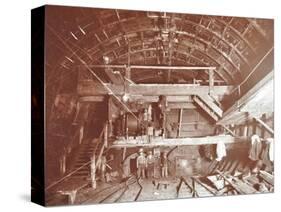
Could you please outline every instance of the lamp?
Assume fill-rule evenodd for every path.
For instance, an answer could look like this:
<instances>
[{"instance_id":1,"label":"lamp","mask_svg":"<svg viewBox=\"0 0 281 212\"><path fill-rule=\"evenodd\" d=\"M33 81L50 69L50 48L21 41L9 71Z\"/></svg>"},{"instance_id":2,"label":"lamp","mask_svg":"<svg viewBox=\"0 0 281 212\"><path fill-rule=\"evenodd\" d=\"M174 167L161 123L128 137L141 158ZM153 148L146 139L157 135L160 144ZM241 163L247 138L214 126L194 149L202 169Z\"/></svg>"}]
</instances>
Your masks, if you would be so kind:
<instances>
[{"instance_id":1,"label":"lamp","mask_svg":"<svg viewBox=\"0 0 281 212\"><path fill-rule=\"evenodd\" d=\"M110 60L108 56L103 56L104 65L105 64L109 64Z\"/></svg>"},{"instance_id":2,"label":"lamp","mask_svg":"<svg viewBox=\"0 0 281 212\"><path fill-rule=\"evenodd\" d=\"M127 102L129 99L129 94L128 93L124 93L124 95L122 97L123 102Z\"/></svg>"}]
</instances>

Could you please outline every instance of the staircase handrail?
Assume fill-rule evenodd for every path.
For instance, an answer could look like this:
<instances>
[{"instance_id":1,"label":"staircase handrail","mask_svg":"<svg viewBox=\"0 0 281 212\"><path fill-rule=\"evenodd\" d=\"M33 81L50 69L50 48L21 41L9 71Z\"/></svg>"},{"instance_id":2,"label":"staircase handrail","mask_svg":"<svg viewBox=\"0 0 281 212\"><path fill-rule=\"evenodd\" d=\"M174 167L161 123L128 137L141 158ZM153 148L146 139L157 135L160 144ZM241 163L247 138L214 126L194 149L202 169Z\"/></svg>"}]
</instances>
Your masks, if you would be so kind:
<instances>
[{"instance_id":1,"label":"staircase handrail","mask_svg":"<svg viewBox=\"0 0 281 212\"><path fill-rule=\"evenodd\" d=\"M57 181L56 181L50 185L45 188L45 191L49 190L51 188L59 183L63 182L66 179L81 169L85 166L91 163L91 160L83 164L79 167L73 171L68 174ZM97 146L101 143L102 139L103 141L102 137L104 133L106 125L107 124L105 124L101 133L99 137L99 140L95 148L94 152L95 154L97 150ZM101 157L104 147L104 143L101 150L99 157Z\"/></svg>"},{"instance_id":2,"label":"staircase handrail","mask_svg":"<svg viewBox=\"0 0 281 212\"><path fill-rule=\"evenodd\" d=\"M104 151L105 145L105 143L103 137L105 132L106 126L107 128L107 123L105 123L101 134L99 138L99 139L98 143L99 142L96 146L94 152L95 155L97 155L98 146L101 144L102 144L100 151L98 154L98 157L96 161L96 166L94 167L98 167L101 161L101 158Z\"/></svg>"}]
</instances>

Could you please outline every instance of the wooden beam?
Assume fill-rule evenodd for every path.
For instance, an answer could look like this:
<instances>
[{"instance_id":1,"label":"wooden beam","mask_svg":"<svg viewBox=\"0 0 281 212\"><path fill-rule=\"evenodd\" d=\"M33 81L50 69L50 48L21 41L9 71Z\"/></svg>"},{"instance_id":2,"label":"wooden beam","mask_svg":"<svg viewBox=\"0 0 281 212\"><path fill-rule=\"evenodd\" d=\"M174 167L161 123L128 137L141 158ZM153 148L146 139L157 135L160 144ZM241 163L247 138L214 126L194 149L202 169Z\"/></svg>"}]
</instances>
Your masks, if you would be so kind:
<instances>
[{"instance_id":1,"label":"wooden beam","mask_svg":"<svg viewBox=\"0 0 281 212\"><path fill-rule=\"evenodd\" d=\"M160 66L142 65L130 65L129 67L132 69L155 69L168 70L166 71L173 70L203 70L201 71L210 70L214 70L217 68L215 67L192 66ZM129 66L125 65L89 65L90 68L114 68L125 69Z\"/></svg>"},{"instance_id":2,"label":"wooden beam","mask_svg":"<svg viewBox=\"0 0 281 212\"><path fill-rule=\"evenodd\" d=\"M170 109L195 109L197 108L193 103L189 102L174 102L172 103L168 103L168 104L167 108Z\"/></svg>"},{"instance_id":3,"label":"wooden beam","mask_svg":"<svg viewBox=\"0 0 281 212\"><path fill-rule=\"evenodd\" d=\"M209 71L209 93L211 96L213 92L214 82L214 71L215 70L211 69Z\"/></svg>"},{"instance_id":4,"label":"wooden beam","mask_svg":"<svg viewBox=\"0 0 281 212\"><path fill-rule=\"evenodd\" d=\"M196 95L192 97L194 98L193 99L196 104L197 105L211 117L216 121L218 121L219 118L211 108L200 98Z\"/></svg>"},{"instance_id":5,"label":"wooden beam","mask_svg":"<svg viewBox=\"0 0 281 212\"><path fill-rule=\"evenodd\" d=\"M257 193L257 190L253 188L253 187L246 183L241 180L240 180L236 177L230 178L226 176L221 172L218 170L215 171L227 182L240 194L250 194ZM234 181L232 180L233 178L234 180Z\"/></svg>"},{"instance_id":6,"label":"wooden beam","mask_svg":"<svg viewBox=\"0 0 281 212\"><path fill-rule=\"evenodd\" d=\"M192 177L193 180L202 186L208 191L215 196L218 195L219 191L214 188L202 182L201 181L198 177Z\"/></svg>"},{"instance_id":7,"label":"wooden beam","mask_svg":"<svg viewBox=\"0 0 281 212\"><path fill-rule=\"evenodd\" d=\"M274 130L270 127L264 122L260 119L256 117L253 118L260 124L272 135L274 135Z\"/></svg>"},{"instance_id":8,"label":"wooden beam","mask_svg":"<svg viewBox=\"0 0 281 212\"><path fill-rule=\"evenodd\" d=\"M171 108L187 108L192 109L192 105L187 103L191 103L193 102L191 96L166 96L168 102L170 102L169 104ZM135 96L130 96L130 101L134 101L151 102L158 102L159 100L159 96L149 96L137 95L133 95ZM102 102L107 97L100 95L102 96L85 96L79 97L78 101L81 102ZM120 97L121 97L121 95L117 95ZM177 103L180 103L178 106Z\"/></svg>"},{"instance_id":9,"label":"wooden beam","mask_svg":"<svg viewBox=\"0 0 281 212\"><path fill-rule=\"evenodd\" d=\"M104 147L106 147L107 149L108 145L108 123L106 123L105 126L104 131L104 135L103 133L104 137L103 136L104 143Z\"/></svg>"},{"instance_id":10,"label":"wooden beam","mask_svg":"<svg viewBox=\"0 0 281 212\"><path fill-rule=\"evenodd\" d=\"M132 138L116 140L111 147L133 147L142 146L146 147L159 146L179 146L198 145L202 145L217 144L218 142L222 142L226 144L240 142L248 142L250 138L246 137L235 137L228 135L218 135L216 136L197 137L191 138L161 138L163 137L152 138L150 143L146 143L148 139L144 138L139 138L137 137L136 139Z\"/></svg>"},{"instance_id":11,"label":"wooden beam","mask_svg":"<svg viewBox=\"0 0 281 212\"><path fill-rule=\"evenodd\" d=\"M248 122L246 122L243 126L243 136L248 136Z\"/></svg>"},{"instance_id":12,"label":"wooden beam","mask_svg":"<svg viewBox=\"0 0 281 212\"><path fill-rule=\"evenodd\" d=\"M179 120L178 124L179 122L178 126L178 130L177 137L180 137L181 133L180 135L181 131L182 121L183 112L183 109L181 108L179 111Z\"/></svg>"},{"instance_id":13,"label":"wooden beam","mask_svg":"<svg viewBox=\"0 0 281 212\"><path fill-rule=\"evenodd\" d=\"M261 177L267 182L271 185L274 186L274 176L271 174L265 171L260 170L259 172L259 176Z\"/></svg>"},{"instance_id":14,"label":"wooden beam","mask_svg":"<svg viewBox=\"0 0 281 212\"><path fill-rule=\"evenodd\" d=\"M162 95L169 96L178 95L176 96L187 95L203 95L208 94L209 90L209 86L204 86L188 84L130 84L128 86L129 94L132 95L158 96ZM105 87L109 88L116 95L124 95L124 86L105 83L106 84L102 85L93 81L80 81L78 85L77 91L79 96L91 96L106 95L111 93ZM214 86L214 95L222 95L229 94L233 86Z\"/></svg>"},{"instance_id":15,"label":"wooden beam","mask_svg":"<svg viewBox=\"0 0 281 212\"><path fill-rule=\"evenodd\" d=\"M227 127L223 125L221 125L226 131L230 133L230 135L235 136L235 133Z\"/></svg>"},{"instance_id":16,"label":"wooden beam","mask_svg":"<svg viewBox=\"0 0 281 212\"><path fill-rule=\"evenodd\" d=\"M78 102L103 102L105 98L105 96L82 96L84 97L79 97Z\"/></svg>"},{"instance_id":17,"label":"wooden beam","mask_svg":"<svg viewBox=\"0 0 281 212\"><path fill-rule=\"evenodd\" d=\"M75 115L73 120L73 124L77 124L77 120L79 115L80 109L81 106L79 101L78 101L76 106L76 110Z\"/></svg>"},{"instance_id":18,"label":"wooden beam","mask_svg":"<svg viewBox=\"0 0 281 212\"><path fill-rule=\"evenodd\" d=\"M206 94L208 95L204 94L206 95L199 95L199 96L208 106L209 107L220 117L222 117L223 111L217 104L213 102L212 97L211 99L210 95Z\"/></svg>"},{"instance_id":19,"label":"wooden beam","mask_svg":"<svg viewBox=\"0 0 281 212\"><path fill-rule=\"evenodd\" d=\"M235 114L231 116L227 118L229 119L224 119L222 123L220 119L217 123L217 124L226 125L236 124L243 123L248 120L249 120L249 114L246 112L241 112L237 111L236 114Z\"/></svg>"},{"instance_id":20,"label":"wooden beam","mask_svg":"<svg viewBox=\"0 0 281 212\"><path fill-rule=\"evenodd\" d=\"M126 157L126 152L127 148L125 147L123 148L122 157L122 161L124 161Z\"/></svg>"},{"instance_id":21,"label":"wooden beam","mask_svg":"<svg viewBox=\"0 0 281 212\"><path fill-rule=\"evenodd\" d=\"M264 138L265 136L265 134L267 130L264 128L262 128L261 131L260 137ZM265 124L266 122L266 114L263 114L261 118L261 119Z\"/></svg>"},{"instance_id":22,"label":"wooden beam","mask_svg":"<svg viewBox=\"0 0 281 212\"><path fill-rule=\"evenodd\" d=\"M108 137L111 137L113 134L113 117L115 106L113 100L114 99L110 96L107 101L107 105L108 117Z\"/></svg>"},{"instance_id":23,"label":"wooden beam","mask_svg":"<svg viewBox=\"0 0 281 212\"><path fill-rule=\"evenodd\" d=\"M91 185L93 189L96 189L96 160L95 155L94 153L91 159L90 168L91 173L90 171L91 181Z\"/></svg>"}]
</instances>

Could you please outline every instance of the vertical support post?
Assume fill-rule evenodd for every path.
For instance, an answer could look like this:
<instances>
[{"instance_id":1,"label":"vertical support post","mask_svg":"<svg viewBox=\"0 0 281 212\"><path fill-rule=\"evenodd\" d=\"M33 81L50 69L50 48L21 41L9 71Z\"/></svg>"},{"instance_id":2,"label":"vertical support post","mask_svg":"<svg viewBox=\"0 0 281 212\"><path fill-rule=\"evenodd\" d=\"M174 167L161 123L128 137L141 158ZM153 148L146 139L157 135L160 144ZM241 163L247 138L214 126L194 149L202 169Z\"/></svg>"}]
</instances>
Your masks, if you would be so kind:
<instances>
[{"instance_id":1,"label":"vertical support post","mask_svg":"<svg viewBox=\"0 0 281 212\"><path fill-rule=\"evenodd\" d=\"M112 130L113 130L112 121L113 114L112 114L113 112L112 111L113 105L112 98L113 97L109 96L108 101L108 126L109 124L108 129L108 136L111 137L113 133Z\"/></svg>"},{"instance_id":2,"label":"vertical support post","mask_svg":"<svg viewBox=\"0 0 281 212\"><path fill-rule=\"evenodd\" d=\"M125 73L125 77L130 80L131 80L131 69L129 65L128 67L126 67Z\"/></svg>"},{"instance_id":3,"label":"vertical support post","mask_svg":"<svg viewBox=\"0 0 281 212\"><path fill-rule=\"evenodd\" d=\"M130 55L131 49L129 39L128 42L128 63L126 68L125 69L125 73L124 88L124 95L129 93L129 81L131 81L131 68L130 64L131 60L130 59Z\"/></svg>"},{"instance_id":4,"label":"vertical support post","mask_svg":"<svg viewBox=\"0 0 281 212\"><path fill-rule=\"evenodd\" d=\"M121 118L122 118L121 124L121 128L122 130L121 134L124 135L126 134L126 115L127 114L123 113Z\"/></svg>"},{"instance_id":5,"label":"vertical support post","mask_svg":"<svg viewBox=\"0 0 281 212\"><path fill-rule=\"evenodd\" d=\"M127 66L125 71L125 75L127 79L131 80L131 71L130 64L131 60L130 56L131 50L130 42L128 40L128 64L127 65L129 66Z\"/></svg>"},{"instance_id":6,"label":"vertical support post","mask_svg":"<svg viewBox=\"0 0 281 212\"><path fill-rule=\"evenodd\" d=\"M240 136L243 136L244 132L244 126L242 125L240 125Z\"/></svg>"},{"instance_id":7,"label":"vertical support post","mask_svg":"<svg viewBox=\"0 0 281 212\"><path fill-rule=\"evenodd\" d=\"M164 111L163 118L163 138L166 138L167 137L166 132L166 114Z\"/></svg>"},{"instance_id":8,"label":"vertical support post","mask_svg":"<svg viewBox=\"0 0 281 212\"><path fill-rule=\"evenodd\" d=\"M209 69L209 95L211 95L212 96L214 88L214 70L213 69Z\"/></svg>"},{"instance_id":9,"label":"vertical support post","mask_svg":"<svg viewBox=\"0 0 281 212\"><path fill-rule=\"evenodd\" d=\"M129 82L131 79L131 69L129 65L127 68L126 66L125 73L125 78L128 79L124 81L124 94L128 94L130 92L129 87Z\"/></svg>"},{"instance_id":10,"label":"vertical support post","mask_svg":"<svg viewBox=\"0 0 281 212\"><path fill-rule=\"evenodd\" d=\"M131 47L130 42L128 38L128 67L130 67L131 57L130 59Z\"/></svg>"},{"instance_id":11,"label":"vertical support post","mask_svg":"<svg viewBox=\"0 0 281 212\"><path fill-rule=\"evenodd\" d=\"M76 106L76 110L73 122L73 124L77 124L77 121L80 110L80 106L81 106L80 102L77 102Z\"/></svg>"},{"instance_id":12,"label":"vertical support post","mask_svg":"<svg viewBox=\"0 0 281 212\"><path fill-rule=\"evenodd\" d=\"M170 67L172 63L171 56L172 58L172 51L173 50L169 49L169 61L168 62ZM167 82L169 83L171 80L171 72L173 71L169 70L167 72Z\"/></svg>"},{"instance_id":13,"label":"vertical support post","mask_svg":"<svg viewBox=\"0 0 281 212\"><path fill-rule=\"evenodd\" d=\"M257 122L255 118L251 119L253 120L252 126L253 130L253 134L256 134L257 132Z\"/></svg>"},{"instance_id":14,"label":"vertical support post","mask_svg":"<svg viewBox=\"0 0 281 212\"><path fill-rule=\"evenodd\" d=\"M183 108L180 108L179 113L179 121L178 128L177 137L178 137L182 136L180 134L181 132L182 120Z\"/></svg>"},{"instance_id":15,"label":"vertical support post","mask_svg":"<svg viewBox=\"0 0 281 212\"><path fill-rule=\"evenodd\" d=\"M96 164L95 155L93 155L91 159L91 185L94 190L96 187Z\"/></svg>"},{"instance_id":16,"label":"vertical support post","mask_svg":"<svg viewBox=\"0 0 281 212\"><path fill-rule=\"evenodd\" d=\"M166 117L166 113L167 103L167 99L165 95L163 98L163 100L161 104L164 104L162 105L163 109L162 107L163 119L163 134L164 136L163 135L164 139L167 135L166 134L166 123L167 125L166 120L167 122Z\"/></svg>"},{"instance_id":17,"label":"vertical support post","mask_svg":"<svg viewBox=\"0 0 281 212\"><path fill-rule=\"evenodd\" d=\"M104 133L104 146L107 147L108 147L108 123L106 123Z\"/></svg>"},{"instance_id":18,"label":"vertical support post","mask_svg":"<svg viewBox=\"0 0 281 212\"><path fill-rule=\"evenodd\" d=\"M196 192L195 181L193 177L192 180L192 186L193 192L192 193L192 197L196 197Z\"/></svg>"},{"instance_id":19,"label":"vertical support post","mask_svg":"<svg viewBox=\"0 0 281 212\"><path fill-rule=\"evenodd\" d=\"M233 135L237 135L237 125L234 124L232 132L235 134Z\"/></svg>"},{"instance_id":20,"label":"vertical support post","mask_svg":"<svg viewBox=\"0 0 281 212\"><path fill-rule=\"evenodd\" d=\"M167 73L167 82L169 83L171 80L171 70L168 70Z\"/></svg>"},{"instance_id":21,"label":"vertical support post","mask_svg":"<svg viewBox=\"0 0 281 212\"><path fill-rule=\"evenodd\" d=\"M237 136L241 136L242 132L241 134L241 125L239 125L241 124L237 125L237 129L236 134Z\"/></svg>"},{"instance_id":22,"label":"vertical support post","mask_svg":"<svg viewBox=\"0 0 281 212\"><path fill-rule=\"evenodd\" d=\"M126 147L124 147L123 150L122 157L122 161L124 161L126 156Z\"/></svg>"},{"instance_id":23,"label":"vertical support post","mask_svg":"<svg viewBox=\"0 0 281 212\"><path fill-rule=\"evenodd\" d=\"M82 124L79 130L79 144L82 144L83 139L84 135L84 125Z\"/></svg>"},{"instance_id":24,"label":"vertical support post","mask_svg":"<svg viewBox=\"0 0 281 212\"><path fill-rule=\"evenodd\" d=\"M243 136L246 137L248 136L248 122L246 122L245 126L244 124L244 129Z\"/></svg>"},{"instance_id":25,"label":"vertical support post","mask_svg":"<svg viewBox=\"0 0 281 212\"><path fill-rule=\"evenodd\" d=\"M264 138L265 138L266 132L265 128L263 127L261 130L261 137ZM265 124L266 120L266 114L263 114L261 118L261 119Z\"/></svg>"},{"instance_id":26,"label":"vertical support post","mask_svg":"<svg viewBox=\"0 0 281 212\"><path fill-rule=\"evenodd\" d=\"M113 135L113 126L112 121L110 118L108 125L108 137L112 137Z\"/></svg>"}]
</instances>

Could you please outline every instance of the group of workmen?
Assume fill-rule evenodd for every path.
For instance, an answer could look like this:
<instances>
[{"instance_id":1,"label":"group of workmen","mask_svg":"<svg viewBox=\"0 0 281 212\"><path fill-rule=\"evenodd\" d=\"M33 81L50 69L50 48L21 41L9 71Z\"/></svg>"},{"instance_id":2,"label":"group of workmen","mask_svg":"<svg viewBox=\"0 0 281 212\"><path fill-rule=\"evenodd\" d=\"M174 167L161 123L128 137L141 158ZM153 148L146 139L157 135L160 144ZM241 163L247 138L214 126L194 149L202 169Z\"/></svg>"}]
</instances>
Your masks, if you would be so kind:
<instances>
[{"instance_id":1,"label":"group of workmen","mask_svg":"<svg viewBox=\"0 0 281 212\"><path fill-rule=\"evenodd\" d=\"M148 179L160 177L160 176L159 172L163 178L168 177L168 161L167 154L166 152L162 152L162 154L153 154L152 151L148 151L148 152L147 156L142 149L143 148L139 149L139 154L136 161L137 165L137 174L138 178L150 178Z\"/></svg>"}]
</instances>

